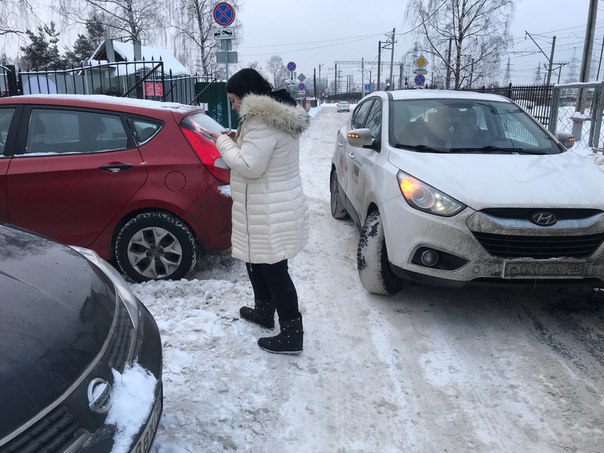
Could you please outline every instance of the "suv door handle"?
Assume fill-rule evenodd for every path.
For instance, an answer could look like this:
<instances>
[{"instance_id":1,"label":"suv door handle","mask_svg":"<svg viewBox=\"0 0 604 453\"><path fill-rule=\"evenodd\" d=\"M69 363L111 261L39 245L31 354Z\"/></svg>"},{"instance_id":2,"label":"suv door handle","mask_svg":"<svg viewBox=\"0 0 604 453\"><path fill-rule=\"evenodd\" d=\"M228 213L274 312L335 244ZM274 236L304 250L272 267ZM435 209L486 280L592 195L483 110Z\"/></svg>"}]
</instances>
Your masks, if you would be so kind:
<instances>
[{"instance_id":1,"label":"suv door handle","mask_svg":"<svg viewBox=\"0 0 604 453\"><path fill-rule=\"evenodd\" d=\"M113 164L109 164L98 167L99 169L113 173L117 173L123 170L125 170L129 169L133 167L133 165L128 163L111 163Z\"/></svg>"}]
</instances>

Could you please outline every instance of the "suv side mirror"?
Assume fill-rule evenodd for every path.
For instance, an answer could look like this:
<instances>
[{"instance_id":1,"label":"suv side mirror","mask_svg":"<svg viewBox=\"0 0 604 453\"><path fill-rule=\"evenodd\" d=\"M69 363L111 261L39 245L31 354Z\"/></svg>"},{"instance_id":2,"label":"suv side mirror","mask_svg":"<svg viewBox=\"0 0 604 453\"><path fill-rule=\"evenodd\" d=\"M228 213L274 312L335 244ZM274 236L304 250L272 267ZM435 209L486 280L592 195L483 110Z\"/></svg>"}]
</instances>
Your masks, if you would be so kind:
<instances>
[{"instance_id":1,"label":"suv side mirror","mask_svg":"<svg viewBox=\"0 0 604 453\"><path fill-rule=\"evenodd\" d=\"M370 129L366 128L361 128L359 129L354 129L348 132L346 136L347 141L351 146L360 148L369 147L373 147L375 141L371 134Z\"/></svg>"},{"instance_id":2,"label":"suv side mirror","mask_svg":"<svg viewBox=\"0 0 604 453\"><path fill-rule=\"evenodd\" d=\"M565 148L569 149L573 147L576 140L576 139L572 134L566 133L556 133L556 137L562 144Z\"/></svg>"}]
</instances>

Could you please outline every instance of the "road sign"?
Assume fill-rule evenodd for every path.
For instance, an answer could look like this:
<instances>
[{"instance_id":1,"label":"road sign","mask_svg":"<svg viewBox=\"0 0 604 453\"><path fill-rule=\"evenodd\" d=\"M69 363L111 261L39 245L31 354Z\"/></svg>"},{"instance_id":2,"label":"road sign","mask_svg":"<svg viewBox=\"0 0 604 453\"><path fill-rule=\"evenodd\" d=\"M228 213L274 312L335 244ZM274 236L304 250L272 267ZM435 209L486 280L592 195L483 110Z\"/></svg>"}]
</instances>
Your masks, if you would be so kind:
<instances>
[{"instance_id":1,"label":"road sign","mask_svg":"<svg viewBox=\"0 0 604 453\"><path fill-rule=\"evenodd\" d=\"M233 29L228 27L224 27L219 29L214 32L214 38L219 40L230 39L234 38L234 31Z\"/></svg>"},{"instance_id":2,"label":"road sign","mask_svg":"<svg viewBox=\"0 0 604 453\"><path fill-rule=\"evenodd\" d=\"M364 91L366 92L370 92L371 90L371 83L365 83L364 86Z\"/></svg>"},{"instance_id":3,"label":"road sign","mask_svg":"<svg viewBox=\"0 0 604 453\"><path fill-rule=\"evenodd\" d=\"M229 3L225 2L220 2L215 5L213 12L213 18L216 23L221 26L227 26L232 24L235 18L235 12L233 8Z\"/></svg>"},{"instance_id":4,"label":"road sign","mask_svg":"<svg viewBox=\"0 0 604 453\"><path fill-rule=\"evenodd\" d=\"M297 85L298 89L299 90L303 90L301 91L305 90L305 85L304 83L300 83Z\"/></svg>"},{"instance_id":5,"label":"road sign","mask_svg":"<svg viewBox=\"0 0 604 453\"><path fill-rule=\"evenodd\" d=\"M422 68L423 68L428 64L428 60L422 55L420 55L415 62L416 66L421 69Z\"/></svg>"},{"instance_id":6,"label":"road sign","mask_svg":"<svg viewBox=\"0 0 604 453\"><path fill-rule=\"evenodd\" d=\"M220 63L224 64L228 62L230 64L234 64L238 63L238 53L235 51L218 51L220 52L216 52L216 62L220 64Z\"/></svg>"},{"instance_id":7,"label":"road sign","mask_svg":"<svg viewBox=\"0 0 604 453\"><path fill-rule=\"evenodd\" d=\"M291 72L295 71L296 70L296 66L295 62L291 61L287 63L287 70Z\"/></svg>"},{"instance_id":8,"label":"road sign","mask_svg":"<svg viewBox=\"0 0 604 453\"><path fill-rule=\"evenodd\" d=\"M423 86L426 80L424 75L422 74L417 74L414 79L416 85L419 86Z\"/></svg>"},{"instance_id":9,"label":"road sign","mask_svg":"<svg viewBox=\"0 0 604 453\"><path fill-rule=\"evenodd\" d=\"M306 76L302 73L296 78L301 82L305 82L303 81L306 80Z\"/></svg>"},{"instance_id":10,"label":"road sign","mask_svg":"<svg viewBox=\"0 0 604 453\"><path fill-rule=\"evenodd\" d=\"M424 68L417 68L412 72L415 74L419 74L426 75L428 72L428 70Z\"/></svg>"}]
</instances>

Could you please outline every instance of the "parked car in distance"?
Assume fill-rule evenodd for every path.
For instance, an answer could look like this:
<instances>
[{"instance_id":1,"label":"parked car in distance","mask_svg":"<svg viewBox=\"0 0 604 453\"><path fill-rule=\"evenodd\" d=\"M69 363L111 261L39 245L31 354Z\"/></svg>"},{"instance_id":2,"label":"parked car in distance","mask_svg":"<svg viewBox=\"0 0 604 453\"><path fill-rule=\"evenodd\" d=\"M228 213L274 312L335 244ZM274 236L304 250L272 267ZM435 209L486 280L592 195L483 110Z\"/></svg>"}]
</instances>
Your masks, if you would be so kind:
<instances>
[{"instance_id":1,"label":"parked car in distance","mask_svg":"<svg viewBox=\"0 0 604 453\"><path fill-rule=\"evenodd\" d=\"M27 231L0 224L0 288L2 295L0 312L0 452L110 452L116 442L132 451L146 452L150 449L162 412L162 346L158 328L151 314L132 292L117 270L88 249L70 247ZM147 382L139 397L131 401L128 392L119 392L115 373L124 374L137 371ZM128 428L137 433L130 439L125 438L117 427L128 424ZM123 407L141 411L140 417L123 415ZM149 408L140 404L140 400L147 400Z\"/></svg>"},{"instance_id":2,"label":"parked car in distance","mask_svg":"<svg viewBox=\"0 0 604 453\"><path fill-rule=\"evenodd\" d=\"M157 279L185 277L194 267L199 255L230 248L231 220L230 175L207 131L219 133L223 128L199 107L170 103L95 95L32 95L0 98L0 220L35 231L65 243L92 249L105 259L116 263L124 274L135 282Z\"/></svg>"},{"instance_id":3,"label":"parked car in distance","mask_svg":"<svg viewBox=\"0 0 604 453\"><path fill-rule=\"evenodd\" d=\"M350 112L350 103L347 101L339 101L337 104L337 112Z\"/></svg>"},{"instance_id":4,"label":"parked car in distance","mask_svg":"<svg viewBox=\"0 0 604 453\"><path fill-rule=\"evenodd\" d=\"M338 133L331 165L331 214L338 219L350 216L361 229L357 257L357 266L361 282L368 291L379 294L394 294L402 288L405 280L456 287L478 283L577 285L600 287L604 285L604 172L589 159L566 148L529 114L504 97L488 94L426 90L374 92L363 98L352 113L348 122ZM564 140L568 147L572 146L572 140Z\"/></svg>"}]
</instances>

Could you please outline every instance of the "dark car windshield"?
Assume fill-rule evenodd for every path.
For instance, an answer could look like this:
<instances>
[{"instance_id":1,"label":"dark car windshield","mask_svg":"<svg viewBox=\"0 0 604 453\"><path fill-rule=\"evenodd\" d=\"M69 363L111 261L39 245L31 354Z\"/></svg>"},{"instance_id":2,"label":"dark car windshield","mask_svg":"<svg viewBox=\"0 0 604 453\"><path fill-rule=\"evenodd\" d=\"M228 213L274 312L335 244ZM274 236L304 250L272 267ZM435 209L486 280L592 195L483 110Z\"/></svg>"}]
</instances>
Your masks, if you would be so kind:
<instances>
[{"instance_id":1,"label":"dark car windshield","mask_svg":"<svg viewBox=\"0 0 604 453\"><path fill-rule=\"evenodd\" d=\"M412 151L424 152L474 153L554 154L563 152L567 150L553 140L543 127L515 104L499 101L490 101L470 99L408 99L393 101L389 129L389 141L391 146Z\"/></svg>"}]
</instances>

